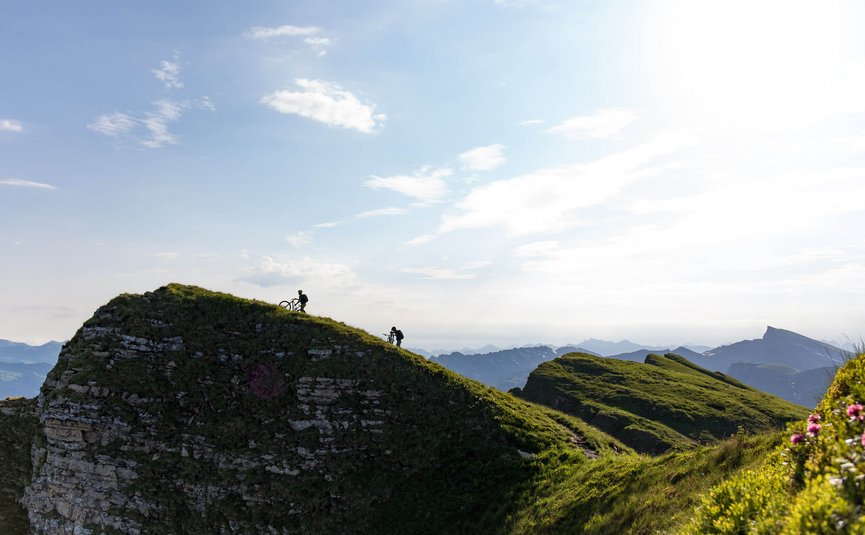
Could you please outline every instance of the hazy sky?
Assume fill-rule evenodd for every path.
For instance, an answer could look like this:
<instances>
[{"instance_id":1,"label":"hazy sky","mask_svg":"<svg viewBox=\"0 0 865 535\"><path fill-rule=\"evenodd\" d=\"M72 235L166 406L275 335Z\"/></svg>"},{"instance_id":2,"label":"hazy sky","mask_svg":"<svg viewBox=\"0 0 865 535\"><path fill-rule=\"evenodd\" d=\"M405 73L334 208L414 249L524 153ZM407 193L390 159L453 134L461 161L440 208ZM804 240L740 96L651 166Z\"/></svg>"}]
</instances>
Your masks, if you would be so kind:
<instances>
[{"instance_id":1,"label":"hazy sky","mask_svg":"<svg viewBox=\"0 0 865 535\"><path fill-rule=\"evenodd\" d=\"M818 338L859 340L865 333L865 13L862 2L765 1L321 0L229 2L12 0L3 4L0 28L0 338L34 342L69 338L96 308L121 292L143 292L176 281L277 303L304 288L311 298L308 309L378 334L399 325L409 346L435 348L544 342L562 344L592 337L660 344L697 343L712 345L761 336L767 324Z\"/></svg>"}]
</instances>

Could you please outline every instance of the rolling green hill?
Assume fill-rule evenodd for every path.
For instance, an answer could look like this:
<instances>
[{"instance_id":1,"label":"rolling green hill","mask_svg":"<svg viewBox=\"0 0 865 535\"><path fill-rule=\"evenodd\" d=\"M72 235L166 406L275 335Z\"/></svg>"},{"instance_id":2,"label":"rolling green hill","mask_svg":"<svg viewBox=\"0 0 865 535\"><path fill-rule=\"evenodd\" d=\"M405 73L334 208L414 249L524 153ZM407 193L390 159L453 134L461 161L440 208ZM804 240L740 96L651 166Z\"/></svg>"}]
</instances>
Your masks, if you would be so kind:
<instances>
[{"instance_id":1,"label":"rolling green hill","mask_svg":"<svg viewBox=\"0 0 865 535\"><path fill-rule=\"evenodd\" d=\"M703 369L676 355L649 355L644 364L574 353L542 364L530 375L525 388L516 393L523 398L573 414L616 437L624 443L641 452L656 454L671 450L684 450L701 443L710 443L735 434L740 426L748 432L772 431L807 414L805 409L747 386L728 376Z\"/></svg>"}]
</instances>

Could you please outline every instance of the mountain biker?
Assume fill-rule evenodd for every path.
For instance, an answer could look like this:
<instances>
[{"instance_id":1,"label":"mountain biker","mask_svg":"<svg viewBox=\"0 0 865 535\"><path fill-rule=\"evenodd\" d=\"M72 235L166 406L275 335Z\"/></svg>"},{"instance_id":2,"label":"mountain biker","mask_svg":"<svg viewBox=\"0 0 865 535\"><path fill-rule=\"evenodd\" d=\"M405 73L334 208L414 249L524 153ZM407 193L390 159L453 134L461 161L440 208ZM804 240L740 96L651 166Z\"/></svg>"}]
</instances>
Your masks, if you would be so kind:
<instances>
[{"instance_id":1,"label":"mountain biker","mask_svg":"<svg viewBox=\"0 0 865 535\"><path fill-rule=\"evenodd\" d=\"M401 330L397 329L394 325L393 327L392 325L391 334L395 340L395 342L396 346L400 347L404 336Z\"/></svg>"},{"instance_id":2,"label":"mountain biker","mask_svg":"<svg viewBox=\"0 0 865 535\"><path fill-rule=\"evenodd\" d=\"M308 301L308 295L304 294L302 290L298 290L298 297L300 305L300 310L301 312L305 312L305 308L306 304Z\"/></svg>"}]
</instances>

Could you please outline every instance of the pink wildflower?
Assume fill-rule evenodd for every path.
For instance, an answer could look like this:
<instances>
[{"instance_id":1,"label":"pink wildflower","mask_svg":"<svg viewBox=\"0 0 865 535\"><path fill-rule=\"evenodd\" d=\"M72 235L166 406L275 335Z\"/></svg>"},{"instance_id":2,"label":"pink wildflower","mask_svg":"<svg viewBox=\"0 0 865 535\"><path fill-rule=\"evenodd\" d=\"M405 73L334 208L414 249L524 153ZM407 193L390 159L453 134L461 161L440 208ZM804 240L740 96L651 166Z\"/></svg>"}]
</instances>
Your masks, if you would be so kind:
<instances>
[{"instance_id":1,"label":"pink wildflower","mask_svg":"<svg viewBox=\"0 0 865 535\"><path fill-rule=\"evenodd\" d=\"M810 424L815 424L821 420L821 416L818 414L810 414L807 420Z\"/></svg>"},{"instance_id":2,"label":"pink wildflower","mask_svg":"<svg viewBox=\"0 0 865 535\"><path fill-rule=\"evenodd\" d=\"M791 434L790 440L791 444L795 445L800 443L804 441L805 439L805 435L801 433L796 433L792 435ZM865 443L865 434L863 434L863 443Z\"/></svg>"},{"instance_id":3,"label":"pink wildflower","mask_svg":"<svg viewBox=\"0 0 865 535\"><path fill-rule=\"evenodd\" d=\"M807 430L807 435L811 437L814 437L818 435L822 428L821 424L816 423L812 423L808 425Z\"/></svg>"},{"instance_id":4,"label":"pink wildflower","mask_svg":"<svg viewBox=\"0 0 865 535\"><path fill-rule=\"evenodd\" d=\"M861 440L862 446L865 447L865 433L863 433Z\"/></svg>"},{"instance_id":5,"label":"pink wildflower","mask_svg":"<svg viewBox=\"0 0 865 535\"><path fill-rule=\"evenodd\" d=\"M859 403L855 403L847 406L847 414L848 418L852 421L861 421L865 420L865 406Z\"/></svg>"}]
</instances>

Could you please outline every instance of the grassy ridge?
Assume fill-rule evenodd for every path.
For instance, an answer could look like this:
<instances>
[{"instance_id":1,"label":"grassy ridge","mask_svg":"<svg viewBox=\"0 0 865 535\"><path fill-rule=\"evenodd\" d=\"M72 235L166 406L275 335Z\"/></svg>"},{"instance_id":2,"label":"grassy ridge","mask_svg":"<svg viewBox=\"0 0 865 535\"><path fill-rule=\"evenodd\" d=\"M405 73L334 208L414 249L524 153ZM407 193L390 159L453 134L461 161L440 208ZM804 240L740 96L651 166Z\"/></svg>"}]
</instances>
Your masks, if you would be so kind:
<instances>
[{"instance_id":1,"label":"grassy ridge","mask_svg":"<svg viewBox=\"0 0 865 535\"><path fill-rule=\"evenodd\" d=\"M711 443L734 434L740 426L752 433L778 429L786 423L804 417L806 410L774 396L758 391L722 374L705 370L676 355L649 355L645 364L573 353L540 365L530 376L520 396L575 415L618 438L638 451L655 454L670 450L685 450L699 443Z\"/></svg>"}]
</instances>

